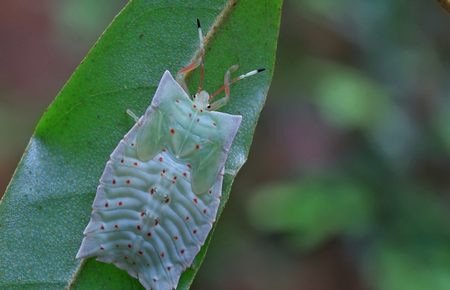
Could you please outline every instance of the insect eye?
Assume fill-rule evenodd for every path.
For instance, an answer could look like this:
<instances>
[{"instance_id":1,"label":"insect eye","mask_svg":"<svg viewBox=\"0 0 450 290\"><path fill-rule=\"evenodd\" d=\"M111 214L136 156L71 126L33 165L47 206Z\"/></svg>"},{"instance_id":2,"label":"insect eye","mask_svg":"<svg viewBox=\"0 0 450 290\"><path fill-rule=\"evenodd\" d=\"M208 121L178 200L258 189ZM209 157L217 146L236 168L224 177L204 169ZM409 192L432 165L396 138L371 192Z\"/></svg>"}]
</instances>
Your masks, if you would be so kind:
<instances>
[{"instance_id":1,"label":"insect eye","mask_svg":"<svg viewBox=\"0 0 450 290\"><path fill-rule=\"evenodd\" d=\"M207 109L211 109L211 105L207 105Z\"/></svg>"},{"instance_id":2,"label":"insect eye","mask_svg":"<svg viewBox=\"0 0 450 290\"><path fill-rule=\"evenodd\" d=\"M192 98L195 99L196 97L196 95L193 95Z\"/></svg>"}]
</instances>

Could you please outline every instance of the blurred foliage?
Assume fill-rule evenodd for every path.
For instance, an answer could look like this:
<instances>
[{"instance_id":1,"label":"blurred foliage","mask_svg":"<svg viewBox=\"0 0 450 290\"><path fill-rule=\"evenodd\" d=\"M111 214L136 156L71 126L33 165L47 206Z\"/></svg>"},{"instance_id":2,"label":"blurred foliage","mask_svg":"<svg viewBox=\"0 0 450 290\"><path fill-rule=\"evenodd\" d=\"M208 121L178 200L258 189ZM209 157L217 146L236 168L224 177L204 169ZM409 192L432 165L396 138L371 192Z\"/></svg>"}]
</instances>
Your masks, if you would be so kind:
<instances>
[{"instance_id":1,"label":"blurred foliage","mask_svg":"<svg viewBox=\"0 0 450 290\"><path fill-rule=\"evenodd\" d=\"M402 204L396 206L396 215L388 222L384 221L378 225L381 232L377 237L372 249L368 253L369 257L367 261L369 268L376 276L380 289L392 290L401 289L409 289L414 290L425 289L442 290L449 289L450 281L450 254L449 250L450 238L450 229L448 225L449 214L448 209L438 199L428 196L426 192L417 192L411 187L404 195Z\"/></svg>"},{"instance_id":2,"label":"blurred foliage","mask_svg":"<svg viewBox=\"0 0 450 290\"><path fill-rule=\"evenodd\" d=\"M62 44L71 43L66 48L74 52L85 50L85 43L91 43L95 41L109 23L111 19L117 12L117 8L126 4L126 0L98 0L94 1L86 0L78 0L76 1L68 0L57 1L52 7L54 19L56 31Z\"/></svg>"},{"instance_id":3,"label":"blurred foliage","mask_svg":"<svg viewBox=\"0 0 450 290\"><path fill-rule=\"evenodd\" d=\"M408 289L433 289L440 290L448 289L450 282L450 254L448 250L450 242L450 229L448 225L448 209L426 193L417 193L412 187L405 193L399 193L403 197L396 202L394 197L387 209L374 202L378 195L359 186L357 181L351 181L344 177L321 178L304 178L293 183L283 183L270 185L258 191L249 204L249 218L254 226L267 234L280 236L285 246L303 252L312 250L328 240L339 238L349 241L371 239L372 243L360 254L360 262L367 271L366 275L376 281L379 288L385 290Z\"/></svg>"},{"instance_id":4,"label":"blurred foliage","mask_svg":"<svg viewBox=\"0 0 450 290\"><path fill-rule=\"evenodd\" d=\"M450 19L437 3L414 3L402 1L290 1L291 6L296 8L301 20L291 20L290 24L301 23L301 52L298 57L283 64L301 85L296 87L283 80L284 95L301 96L303 106L308 105L334 134L335 160L309 169L305 168L275 181L268 182L253 194L247 205L248 218L252 226L269 239L273 239L284 248L304 255L314 252L334 240L339 240L358 266L367 287L385 290L450 289L450 234L448 201L450 197L450 110L448 77L450 72L449 44L448 40ZM310 136L300 132L306 143ZM283 52L292 54L294 50L285 48ZM286 143L303 144L293 139ZM292 131L303 128L291 126ZM318 35L317 30L326 36ZM289 101L298 102L291 97Z\"/></svg>"},{"instance_id":5,"label":"blurred foliage","mask_svg":"<svg viewBox=\"0 0 450 290\"><path fill-rule=\"evenodd\" d=\"M433 118L434 124L432 124L435 129L438 136L440 142L442 142L442 146L448 151L450 152L450 100L448 98L442 101L442 107L438 108L436 113ZM449 90L450 92L450 87Z\"/></svg>"},{"instance_id":6,"label":"blurred foliage","mask_svg":"<svg viewBox=\"0 0 450 290\"><path fill-rule=\"evenodd\" d=\"M269 186L261 190L254 198L250 204L250 219L255 226L263 231L284 234L288 234L289 243L293 246L298 246L303 250L309 250L338 234L358 235L369 226L373 214L371 198L367 190L353 182L338 177L328 178L322 176L314 178L305 178L292 184L288 183Z\"/></svg>"},{"instance_id":7,"label":"blurred foliage","mask_svg":"<svg viewBox=\"0 0 450 290\"><path fill-rule=\"evenodd\" d=\"M382 91L378 85L373 83L371 79L364 77L362 72L355 71L339 66L334 66L328 65L326 69L326 72L322 74L318 84L315 85L315 90L314 94L317 98L318 105L325 119L329 122L344 129L362 128L369 127L376 122L384 118L386 109L389 104L386 93Z\"/></svg>"}]
</instances>

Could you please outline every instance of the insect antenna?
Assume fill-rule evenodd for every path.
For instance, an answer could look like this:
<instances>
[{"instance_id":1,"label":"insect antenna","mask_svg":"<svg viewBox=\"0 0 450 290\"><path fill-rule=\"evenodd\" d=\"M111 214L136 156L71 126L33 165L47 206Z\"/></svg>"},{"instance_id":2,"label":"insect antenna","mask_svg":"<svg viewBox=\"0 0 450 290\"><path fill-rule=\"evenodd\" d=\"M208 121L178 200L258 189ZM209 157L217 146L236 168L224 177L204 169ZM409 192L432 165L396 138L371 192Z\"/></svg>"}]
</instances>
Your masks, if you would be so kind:
<instances>
[{"instance_id":1,"label":"insect antenna","mask_svg":"<svg viewBox=\"0 0 450 290\"><path fill-rule=\"evenodd\" d=\"M176 76L177 81L188 94L189 92L187 85L185 81L185 76L190 72L194 70L200 66L200 77L198 93L202 90L203 85L204 71L204 62L203 60L205 52L204 45L204 39L202 30L199 19L197 19L197 23L199 38L199 49L198 53L192 61L185 67L181 68L178 72Z\"/></svg>"},{"instance_id":2,"label":"insect antenna","mask_svg":"<svg viewBox=\"0 0 450 290\"><path fill-rule=\"evenodd\" d=\"M202 56L200 66L200 75L197 93L199 93L201 92L203 88L204 74L204 59ZM200 22L200 21L197 17L197 24L199 37L200 43L200 50L204 52L204 38Z\"/></svg>"}]
</instances>

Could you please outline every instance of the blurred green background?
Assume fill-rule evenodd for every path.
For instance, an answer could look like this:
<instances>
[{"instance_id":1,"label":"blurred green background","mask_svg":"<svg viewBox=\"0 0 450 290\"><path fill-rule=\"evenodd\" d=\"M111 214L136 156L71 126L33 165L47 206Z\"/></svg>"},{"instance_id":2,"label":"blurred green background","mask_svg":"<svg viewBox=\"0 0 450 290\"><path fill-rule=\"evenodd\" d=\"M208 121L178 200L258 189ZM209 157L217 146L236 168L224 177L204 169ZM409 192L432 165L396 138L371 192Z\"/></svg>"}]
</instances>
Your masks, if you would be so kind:
<instances>
[{"instance_id":1,"label":"blurred green background","mask_svg":"<svg viewBox=\"0 0 450 290\"><path fill-rule=\"evenodd\" d=\"M403 290L450 289L450 228L448 224L450 186L450 15L434 1L285 0L274 80L256 134L248 162L237 178L227 207L217 229L204 264L191 289L199 289ZM30 1L3 0L0 5L0 141L0 194L4 190L40 116L106 26L126 2L121 0L52 0Z\"/></svg>"}]
</instances>

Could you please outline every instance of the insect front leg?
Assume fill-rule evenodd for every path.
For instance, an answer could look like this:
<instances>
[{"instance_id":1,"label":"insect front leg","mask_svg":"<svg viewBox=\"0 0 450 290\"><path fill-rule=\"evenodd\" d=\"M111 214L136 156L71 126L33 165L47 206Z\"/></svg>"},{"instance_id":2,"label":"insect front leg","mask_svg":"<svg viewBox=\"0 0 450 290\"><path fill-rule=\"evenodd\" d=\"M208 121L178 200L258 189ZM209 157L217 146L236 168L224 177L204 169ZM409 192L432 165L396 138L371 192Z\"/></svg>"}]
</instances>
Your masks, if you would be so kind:
<instances>
[{"instance_id":1,"label":"insect front leg","mask_svg":"<svg viewBox=\"0 0 450 290\"><path fill-rule=\"evenodd\" d=\"M219 91L224 90L226 95L222 98L214 102L210 105L210 110L216 110L222 107L228 103L230 96L230 86L231 82L230 80L232 71L233 72L235 71L240 67L236 64L232 66L226 71L224 78L224 83L223 87L219 89Z\"/></svg>"},{"instance_id":2,"label":"insect front leg","mask_svg":"<svg viewBox=\"0 0 450 290\"><path fill-rule=\"evenodd\" d=\"M208 109L211 110L216 110L221 107L225 105L229 101L230 95L230 85L238 81L248 77L264 71L265 70L264 68L253 70L245 74L239 76L231 80L230 79L231 73L237 70L238 69L238 65L234 65L229 68L225 74L224 81L224 85L222 86L212 94L211 94L209 98L210 100L214 98L216 96L223 91L225 91L225 97L216 101L212 103L211 104Z\"/></svg>"}]
</instances>

